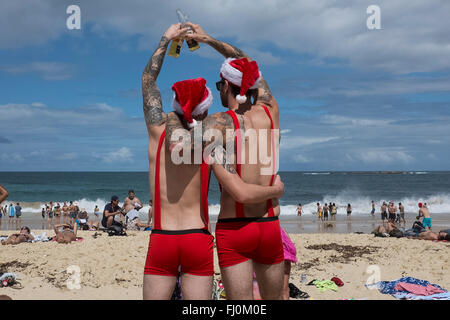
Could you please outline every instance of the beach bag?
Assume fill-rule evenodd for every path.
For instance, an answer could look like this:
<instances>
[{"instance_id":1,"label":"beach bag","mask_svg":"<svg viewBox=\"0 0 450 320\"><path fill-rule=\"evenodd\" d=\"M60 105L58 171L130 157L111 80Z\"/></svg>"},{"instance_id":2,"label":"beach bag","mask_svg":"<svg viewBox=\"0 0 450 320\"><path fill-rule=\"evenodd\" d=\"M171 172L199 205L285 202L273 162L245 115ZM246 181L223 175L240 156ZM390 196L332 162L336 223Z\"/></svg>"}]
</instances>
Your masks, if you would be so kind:
<instances>
[{"instance_id":1,"label":"beach bag","mask_svg":"<svg viewBox=\"0 0 450 320\"><path fill-rule=\"evenodd\" d=\"M124 231L123 226L118 224L113 224L115 225L110 226L107 230L109 236L122 236L127 234Z\"/></svg>"}]
</instances>

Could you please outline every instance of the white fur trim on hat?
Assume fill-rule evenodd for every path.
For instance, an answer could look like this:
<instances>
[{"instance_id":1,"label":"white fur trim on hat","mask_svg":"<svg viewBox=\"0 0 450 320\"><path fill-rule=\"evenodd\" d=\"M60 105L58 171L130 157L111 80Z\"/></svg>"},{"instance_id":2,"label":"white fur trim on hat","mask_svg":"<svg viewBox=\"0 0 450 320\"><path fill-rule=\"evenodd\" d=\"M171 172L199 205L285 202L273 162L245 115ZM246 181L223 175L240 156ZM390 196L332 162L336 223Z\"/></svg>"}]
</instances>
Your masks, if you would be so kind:
<instances>
[{"instance_id":1,"label":"white fur trim on hat","mask_svg":"<svg viewBox=\"0 0 450 320\"><path fill-rule=\"evenodd\" d=\"M206 87L208 94L207 98L195 107L192 113L193 116L201 115L202 114L209 109L212 104L213 97L211 91L208 87ZM173 108L178 114L183 115L184 113L179 103L176 99L176 94L174 93L172 101L172 106Z\"/></svg>"},{"instance_id":2,"label":"white fur trim on hat","mask_svg":"<svg viewBox=\"0 0 450 320\"><path fill-rule=\"evenodd\" d=\"M247 100L247 96L245 95L241 96L243 95L237 95L236 97L236 101L241 104L245 103Z\"/></svg>"},{"instance_id":3,"label":"white fur trim on hat","mask_svg":"<svg viewBox=\"0 0 450 320\"><path fill-rule=\"evenodd\" d=\"M191 119L194 121L192 123L188 123L189 128L192 128L196 126L197 125L197 121L195 119Z\"/></svg>"},{"instance_id":4,"label":"white fur trim on hat","mask_svg":"<svg viewBox=\"0 0 450 320\"><path fill-rule=\"evenodd\" d=\"M196 107L193 111L192 114L194 116L200 115L202 114L209 109L212 104L213 98L211 91L208 87L206 87L208 94L207 98L204 100L199 104Z\"/></svg>"},{"instance_id":5,"label":"white fur trim on hat","mask_svg":"<svg viewBox=\"0 0 450 320\"><path fill-rule=\"evenodd\" d=\"M239 87L241 87L242 79L242 72L235 68L230 65L230 62L237 59L231 58L227 58L223 63L221 67L220 72L224 78L233 84ZM259 77L256 81L254 85L250 87L250 89L254 89L258 88L262 74L259 70Z\"/></svg>"}]
</instances>

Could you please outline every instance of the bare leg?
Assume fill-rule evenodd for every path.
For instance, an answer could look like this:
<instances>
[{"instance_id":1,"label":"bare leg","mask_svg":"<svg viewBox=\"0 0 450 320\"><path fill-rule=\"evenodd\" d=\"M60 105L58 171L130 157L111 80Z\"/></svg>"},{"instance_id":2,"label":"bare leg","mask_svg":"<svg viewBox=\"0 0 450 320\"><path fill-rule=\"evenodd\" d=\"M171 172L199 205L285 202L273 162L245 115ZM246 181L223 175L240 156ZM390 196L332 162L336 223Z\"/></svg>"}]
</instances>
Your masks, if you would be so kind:
<instances>
[{"instance_id":1,"label":"bare leg","mask_svg":"<svg viewBox=\"0 0 450 320\"><path fill-rule=\"evenodd\" d=\"M253 300L253 264L251 260L248 260L239 264L221 269L222 278L227 298L227 300Z\"/></svg>"},{"instance_id":2,"label":"bare leg","mask_svg":"<svg viewBox=\"0 0 450 320\"><path fill-rule=\"evenodd\" d=\"M211 300L212 298L213 276L197 276L183 273L181 277L181 290L184 300Z\"/></svg>"},{"instance_id":3,"label":"bare leg","mask_svg":"<svg viewBox=\"0 0 450 320\"><path fill-rule=\"evenodd\" d=\"M283 299L285 300L289 300L289 281L291 269L291 262L286 260L284 262L284 270L283 289Z\"/></svg>"},{"instance_id":4,"label":"bare leg","mask_svg":"<svg viewBox=\"0 0 450 320\"><path fill-rule=\"evenodd\" d=\"M149 275L144 275L143 286L143 300L169 300L171 297L175 288L177 277L171 276Z\"/></svg>"},{"instance_id":5,"label":"bare leg","mask_svg":"<svg viewBox=\"0 0 450 320\"><path fill-rule=\"evenodd\" d=\"M268 265L264 264L254 263L254 266L261 296L265 300L283 300L283 281L284 265L284 261L280 263L273 265Z\"/></svg>"}]
</instances>

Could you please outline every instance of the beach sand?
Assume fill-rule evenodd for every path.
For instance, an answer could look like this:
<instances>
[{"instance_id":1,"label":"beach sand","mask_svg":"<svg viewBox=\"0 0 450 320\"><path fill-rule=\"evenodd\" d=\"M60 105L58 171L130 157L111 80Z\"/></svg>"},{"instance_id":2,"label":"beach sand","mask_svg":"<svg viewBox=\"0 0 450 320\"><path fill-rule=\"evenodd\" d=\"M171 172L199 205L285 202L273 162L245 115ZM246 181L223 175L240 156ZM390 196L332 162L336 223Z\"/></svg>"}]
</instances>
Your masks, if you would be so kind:
<instances>
[{"instance_id":1,"label":"beach sand","mask_svg":"<svg viewBox=\"0 0 450 320\"><path fill-rule=\"evenodd\" d=\"M84 240L66 245L53 242L24 243L14 246L0 246L0 272L12 272L18 275L24 289L0 288L0 295L5 294L14 299L53 299L58 300L81 299L93 300L100 299L142 299L142 287L143 273L149 238L149 232L128 232L128 237L109 237L106 233L100 232L101 236L93 239L94 232L80 230L78 235ZM369 290L364 286L373 273L366 274L368 266L375 265L380 269L379 280L388 281L397 279L403 276L409 276L429 281L448 290L450 286L450 279L448 272L450 253L450 243L419 240L388 238L378 238L368 234L289 234L297 249L298 263L292 266L290 282L296 285L300 290L305 291L315 300L364 299L374 300L395 299L389 295L384 295L375 290ZM340 278L345 284L335 292L329 290L321 293L317 288L300 283L301 273L307 274L307 283L313 279L328 280L335 276ZM80 271L80 289L67 289L67 282L72 275L68 273L69 266L78 266ZM215 253L215 277L220 278L216 252ZM0 235L9 235L14 231L1 231ZM41 234L42 230L31 230L36 234ZM49 236L54 234L45 229Z\"/></svg>"}]
</instances>

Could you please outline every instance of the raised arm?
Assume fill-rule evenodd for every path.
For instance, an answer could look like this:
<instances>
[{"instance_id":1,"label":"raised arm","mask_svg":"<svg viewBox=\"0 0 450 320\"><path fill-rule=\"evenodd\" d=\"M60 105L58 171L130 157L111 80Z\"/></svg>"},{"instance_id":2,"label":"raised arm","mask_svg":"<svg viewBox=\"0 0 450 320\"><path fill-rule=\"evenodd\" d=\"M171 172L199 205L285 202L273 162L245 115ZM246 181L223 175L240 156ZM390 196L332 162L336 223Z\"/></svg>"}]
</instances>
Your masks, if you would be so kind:
<instances>
[{"instance_id":1,"label":"raised arm","mask_svg":"<svg viewBox=\"0 0 450 320\"><path fill-rule=\"evenodd\" d=\"M185 25L190 27L194 32L186 35L186 39L193 39L198 42L202 42L208 44L216 50L226 58L234 58L238 59L246 57L249 60L251 60L242 50L226 42L215 39L204 31L201 26L189 22L185 24ZM279 108L269 88L267 83L263 77L261 77L260 83L258 88L258 92L256 102L266 105L270 107L274 107Z\"/></svg>"},{"instance_id":2,"label":"raised arm","mask_svg":"<svg viewBox=\"0 0 450 320\"><path fill-rule=\"evenodd\" d=\"M8 191L1 185L0 186L0 205L9 195Z\"/></svg>"},{"instance_id":3,"label":"raised arm","mask_svg":"<svg viewBox=\"0 0 450 320\"><path fill-rule=\"evenodd\" d=\"M187 28L180 28L182 24L176 24L170 26L163 35L158 46L143 71L142 80L143 110L148 131L151 126L159 126L165 123L167 117L162 108L162 102L160 92L156 82L156 80L160 72L168 46L171 40L184 35L187 31Z\"/></svg>"}]
</instances>

